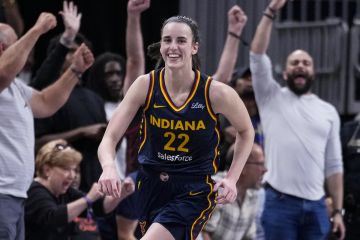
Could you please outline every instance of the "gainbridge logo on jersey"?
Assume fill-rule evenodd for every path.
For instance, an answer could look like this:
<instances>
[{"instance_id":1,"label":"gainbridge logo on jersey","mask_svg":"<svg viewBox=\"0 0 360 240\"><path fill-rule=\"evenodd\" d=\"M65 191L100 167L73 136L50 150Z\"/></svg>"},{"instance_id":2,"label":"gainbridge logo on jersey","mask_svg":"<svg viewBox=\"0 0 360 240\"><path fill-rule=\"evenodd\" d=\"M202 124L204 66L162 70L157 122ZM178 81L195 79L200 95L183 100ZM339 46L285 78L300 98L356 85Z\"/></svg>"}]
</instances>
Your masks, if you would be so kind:
<instances>
[{"instance_id":1,"label":"gainbridge logo on jersey","mask_svg":"<svg viewBox=\"0 0 360 240\"><path fill-rule=\"evenodd\" d=\"M192 156L188 156L172 155L164 153L158 152L158 158L163 159L161 160L174 161L180 161L187 162L192 161Z\"/></svg>"}]
</instances>

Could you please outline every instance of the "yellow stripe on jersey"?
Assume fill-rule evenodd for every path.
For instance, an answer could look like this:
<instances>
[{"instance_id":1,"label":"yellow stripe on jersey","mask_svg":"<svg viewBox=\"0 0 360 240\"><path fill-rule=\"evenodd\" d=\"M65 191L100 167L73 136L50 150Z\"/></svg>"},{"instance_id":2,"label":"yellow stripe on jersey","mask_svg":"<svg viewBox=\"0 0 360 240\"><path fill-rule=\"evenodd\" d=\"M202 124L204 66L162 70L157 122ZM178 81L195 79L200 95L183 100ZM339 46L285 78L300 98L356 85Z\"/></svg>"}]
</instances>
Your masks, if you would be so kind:
<instances>
[{"instance_id":1,"label":"yellow stripe on jersey","mask_svg":"<svg viewBox=\"0 0 360 240\"><path fill-rule=\"evenodd\" d=\"M212 109L209 95L210 85L211 81L212 81L211 77L208 77L207 81L206 79L205 92L205 98L207 109L209 113L209 114L213 120L217 122L217 117L215 113L214 113Z\"/></svg>"},{"instance_id":2,"label":"yellow stripe on jersey","mask_svg":"<svg viewBox=\"0 0 360 240\"><path fill-rule=\"evenodd\" d=\"M152 72L151 70L150 77L151 75L150 79L150 83L148 93L146 98L144 112L149 109L151 98L153 93L155 74L154 76L155 72L154 69Z\"/></svg>"},{"instance_id":3,"label":"yellow stripe on jersey","mask_svg":"<svg viewBox=\"0 0 360 240\"><path fill-rule=\"evenodd\" d=\"M217 125L216 124L215 131L216 133L218 138L217 139L217 144L214 151L215 151L214 156L214 158L212 164L214 169L214 173L217 173L218 169L218 167L216 163L217 158L219 154L218 155L219 150L218 147L220 143L220 132Z\"/></svg>"},{"instance_id":4,"label":"yellow stripe on jersey","mask_svg":"<svg viewBox=\"0 0 360 240\"><path fill-rule=\"evenodd\" d=\"M214 151L215 151L214 158L212 164L214 169L214 173L216 173L218 169L218 167L216 164L216 160L219 154L218 153L218 147L220 143L220 132L217 125L218 119L216 115L212 109L209 94L211 81L212 81L211 77L208 77L207 81L206 79L205 92L205 99L208 112L211 117L216 123L215 130L218 138L217 140L217 144Z\"/></svg>"},{"instance_id":5,"label":"yellow stripe on jersey","mask_svg":"<svg viewBox=\"0 0 360 240\"><path fill-rule=\"evenodd\" d=\"M182 106L178 107L175 106L171 99L166 90L166 86L165 85L163 76L164 72L164 68L163 68L160 73L160 88L163 95L167 102L174 111L178 112L185 108L187 104L191 101L195 94L199 84L200 80L200 72L198 71L195 72L196 76L195 85L192 89L187 99Z\"/></svg>"},{"instance_id":6,"label":"yellow stripe on jersey","mask_svg":"<svg viewBox=\"0 0 360 240\"><path fill-rule=\"evenodd\" d=\"M196 225L198 221L204 217L205 212L209 211L213 205L212 201L211 201L210 197L213 193L213 185L209 180L209 176L207 176L206 181L206 182L210 187L210 191L208 195L207 196L208 203L208 207L202 211L200 215L193 223L191 228L190 237L191 240L194 240L194 236L193 234L195 225ZM201 234L201 231L198 233ZM209 216L211 214L210 212ZM212 209L211 212L213 211ZM206 221L208 220L207 218Z\"/></svg>"},{"instance_id":7,"label":"yellow stripe on jersey","mask_svg":"<svg viewBox=\"0 0 360 240\"><path fill-rule=\"evenodd\" d=\"M143 124L142 129L143 135L143 139L141 143L139 148L138 153L141 153L139 152L143 149L142 148L146 141L147 135L147 125L146 118L147 117L143 116Z\"/></svg>"}]
</instances>

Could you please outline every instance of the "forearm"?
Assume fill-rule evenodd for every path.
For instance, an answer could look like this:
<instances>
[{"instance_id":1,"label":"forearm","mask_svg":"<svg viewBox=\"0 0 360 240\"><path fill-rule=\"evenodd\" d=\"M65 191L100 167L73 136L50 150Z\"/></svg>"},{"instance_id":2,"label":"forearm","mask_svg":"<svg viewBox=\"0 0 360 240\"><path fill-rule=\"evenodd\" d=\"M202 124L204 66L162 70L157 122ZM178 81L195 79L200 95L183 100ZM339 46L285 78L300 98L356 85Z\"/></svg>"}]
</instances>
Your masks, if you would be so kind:
<instances>
[{"instance_id":1,"label":"forearm","mask_svg":"<svg viewBox=\"0 0 360 240\"><path fill-rule=\"evenodd\" d=\"M34 46L41 34L42 33L35 28L31 28L25 35L13 44L6 49L3 53L0 58L0 93L4 89L9 86L11 82L21 70L24 66L28 57L30 52Z\"/></svg>"},{"instance_id":2,"label":"forearm","mask_svg":"<svg viewBox=\"0 0 360 240\"><path fill-rule=\"evenodd\" d=\"M87 204L87 200L86 202L85 198L80 198L68 204L67 205L68 222L70 222L74 220L77 217L86 209L88 205Z\"/></svg>"},{"instance_id":3,"label":"forearm","mask_svg":"<svg viewBox=\"0 0 360 240\"><path fill-rule=\"evenodd\" d=\"M238 55L240 38L239 39L229 34L227 34L227 36L222 54L219 63L218 67L215 74L213 76L214 79L225 83L229 83L231 79L232 73L235 66Z\"/></svg>"},{"instance_id":4,"label":"forearm","mask_svg":"<svg viewBox=\"0 0 360 240\"><path fill-rule=\"evenodd\" d=\"M333 205L334 209L342 209L343 205L343 174L341 173L336 173L326 178L326 184L328 192L333 201Z\"/></svg>"},{"instance_id":5,"label":"forearm","mask_svg":"<svg viewBox=\"0 0 360 240\"><path fill-rule=\"evenodd\" d=\"M116 146L116 142L108 137L107 138L106 133L99 146L98 151L98 157L101 165L103 169L107 166L113 166L116 152L115 153Z\"/></svg>"},{"instance_id":6,"label":"forearm","mask_svg":"<svg viewBox=\"0 0 360 240\"><path fill-rule=\"evenodd\" d=\"M110 196L106 196L103 203L103 207L105 214L107 214L114 210L119 203L119 202L123 200L123 197L117 198L112 197Z\"/></svg>"},{"instance_id":7,"label":"forearm","mask_svg":"<svg viewBox=\"0 0 360 240\"><path fill-rule=\"evenodd\" d=\"M251 151L252 145L253 147L254 137L254 132L253 128L249 128L241 132L238 132L236 137L235 144L233 160L231 164L230 168L227 174L227 178L233 179L236 183L237 182L244 166Z\"/></svg>"},{"instance_id":8,"label":"forearm","mask_svg":"<svg viewBox=\"0 0 360 240\"><path fill-rule=\"evenodd\" d=\"M130 86L137 77L145 73L145 60L143 46L143 39L141 31L141 14L128 13L126 33L126 53L127 57L126 62L126 75L124 84L124 88L123 90L125 94Z\"/></svg>"},{"instance_id":9,"label":"forearm","mask_svg":"<svg viewBox=\"0 0 360 240\"><path fill-rule=\"evenodd\" d=\"M251 44L251 51L258 54L262 54L266 53L267 50L270 42L271 37L271 33L273 25L273 20L268 17L264 15L263 15L258 26L256 30L255 35ZM272 15L272 14L269 9L270 8L266 8L265 13L268 14Z\"/></svg>"},{"instance_id":10,"label":"forearm","mask_svg":"<svg viewBox=\"0 0 360 240\"><path fill-rule=\"evenodd\" d=\"M56 82L43 90L40 93L37 100L41 102L40 106L43 106L37 108L35 112L33 108L34 116L40 118L49 116L56 112L68 99L71 92L77 83L78 83L79 79L75 73L69 68Z\"/></svg>"}]
</instances>

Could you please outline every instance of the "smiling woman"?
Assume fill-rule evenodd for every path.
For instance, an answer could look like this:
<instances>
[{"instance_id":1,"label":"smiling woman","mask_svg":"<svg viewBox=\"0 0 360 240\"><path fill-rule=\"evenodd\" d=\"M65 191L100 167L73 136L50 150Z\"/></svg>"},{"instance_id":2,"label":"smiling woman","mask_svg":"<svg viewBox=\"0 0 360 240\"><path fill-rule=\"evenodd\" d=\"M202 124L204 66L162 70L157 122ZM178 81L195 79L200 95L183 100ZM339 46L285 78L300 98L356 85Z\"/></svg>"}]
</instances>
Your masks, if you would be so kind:
<instances>
[{"instance_id":1,"label":"smiling woman","mask_svg":"<svg viewBox=\"0 0 360 240\"><path fill-rule=\"evenodd\" d=\"M236 182L251 150L254 134L249 116L243 103L236 92L228 86L200 72L200 64L198 56L199 42L199 33L197 23L186 16L174 16L164 22L161 32L161 41L149 47L151 57L158 60L158 68L148 74L139 76L131 86L112 117L98 151L103 170L99 183L101 191L107 195L118 196L121 191L119 187L120 181L115 170L114 163L116 144L121 138L139 108L143 109L142 127L140 131L141 139L138 159L141 166L137 179L137 189L138 197L143 204L138 206L141 231L143 235L142 240L153 239L161 239L165 240L180 239L190 240L195 239L207 221L216 204L233 202L236 197ZM227 175L216 184L210 177L218 170L220 133L218 127L218 117L220 113L225 115L237 130L236 150L234 160ZM241 24L245 24L246 18L243 14ZM219 187L224 190L217 195L216 191Z\"/></svg>"}]
</instances>

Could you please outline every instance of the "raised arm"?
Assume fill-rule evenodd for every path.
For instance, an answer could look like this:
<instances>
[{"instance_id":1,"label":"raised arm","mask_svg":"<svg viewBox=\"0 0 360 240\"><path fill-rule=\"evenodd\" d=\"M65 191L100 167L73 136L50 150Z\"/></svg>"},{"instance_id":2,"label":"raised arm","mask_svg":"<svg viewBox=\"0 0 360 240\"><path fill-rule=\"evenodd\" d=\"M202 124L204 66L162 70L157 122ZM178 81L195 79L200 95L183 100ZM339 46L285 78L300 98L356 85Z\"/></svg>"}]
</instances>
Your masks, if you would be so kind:
<instances>
[{"instance_id":1,"label":"raised arm","mask_svg":"<svg viewBox=\"0 0 360 240\"><path fill-rule=\"evenodd\" d=\"M93 54L84 43L77 50L74 54L72 64L63 74L58 81L46 88L40 92L34 91L33 95L31 99L31 106L34 116L38 118L47 117L51 115L57 111L67 100L73 88L78 82L81 74L87 70L92 64L94 60Z\"/></svg>"},{"instance_id":2,"label":"raised arm","mask_svg":"<svg viewBox=\"0 0 360 240\"><path fill-rule=\"evenodd\" d=\"M9 25L13 27L18 36L20 36L23 34L24 28L24 22L19 10L16 0L3 0L4 13L5 15L6 21Z\"/></svg>"},{"instance_id":3,"label":"raised arm","mask_svg":"<svg viewBox=\"0 0 360 240\"><path fill-rule=\"evenodd\" d=\"M21 70L25 64L30 52L34 46L40 36L56 26L56 20L54 16L50 13L41 13L37 21L33 27L22 37L17 41L7 48L2 54L0 58L0 92L9 86L16 76ZM4 25L0 25L0 31L2 31Z\"/></svg>"},{"instance_id":4,"label":"raised arm","mask_svg":"<svg viewBox=\"0 0 360 240\"><path fill-rule=\"evenodd\" d=\"M229 120L232 126L234 126L237 132L236 135L235 146L233 159L229 170L226 176L221 181L217 182L213 190L216 191L221 187L222 189L217 198L219 204L221 204L235 201L237 194L236 184L249 155L254 141L254 130L248 113L244 104L234 89L222 83L215 81L213 81L210 87L210 99L212 107L215 113L221 113Z\"/></svg>"},{"instance_id":5,"label":"raised arm","mask_svg":"<svg viewBox=\"0 0 360 240\"><path fill-rule=\"evenodd\" d=\"M141 0L137 1L133 0L129 0L127 10L128 16L127 16L126 39L126 75L124 81L123 94L125 95L130 86L134 81L137 77L145 73L145 59L144 54L143 39L141 29L141 13L149 8L150 4L150 0Z\"/></svg>"},{"instance_id":6,"label":"raised arm","mask_svg":"<svg viewBox=\"0 0 360 240\"><path fill-rule=\"evenodd\" d=\"M115 159L115 152L116 146L120 139L124 134L129 125L139 108L144 105L149 85L149 75L141 75L131 86L124 98L119 105L109 123L103 138L99 146L98 155L100 162L102 166L103 172L99 180L100 190L107 195L110 195L116 197L120 197L120 180L116 170L114 159Z\"/></svg>"},{"instance_id":7,"label":"raised arm","mask_svg":"<svg viewBox=\"0 0 360 240\"><path fill-rule=\"evenodd\" d=\"M36 76L32 80L31 85L35 88L40 90L48 86L57 80L61 73L62 68L65 61L66 56L70 50L73 47L76 36L79 32L82 13L78 13L77 6L73 4L73 2L69 3L65 1L63 3L63 10L59 12L62 17L65 29L52 51L48 54L46 58L36 73Z\"/></svg>"},{"instance_id":8,"label":"raised arm","mask_svg":"<svg viewBox=\"0 0 360 240\"><path fill-rule=\"evenodd\" d=\"M218 67L215 74L213 76L214 79L225 83L230 83L232 73L237 60L239 49L239 44L242 32L245 25L247 21L247 17L241 8L237 4L228 11L228 30L226 39L224 47L219 63Z\"/></svg>"},{"instance_id":9,"label":"raised arm","mask_svg":"<svg viewBox=\"0 0 360 240\"><path fill-rule=\"evenodd\" d=\"M256 30L255 35L251 44L251 51L254 53L258 54L262 54L266 53L267 50L270 42L272 27L273 27L273 21L276 13L285 5L286 1L287 0L272 0L268 6L265 10L264 13Z\"/></svg>"}]
</instances>

